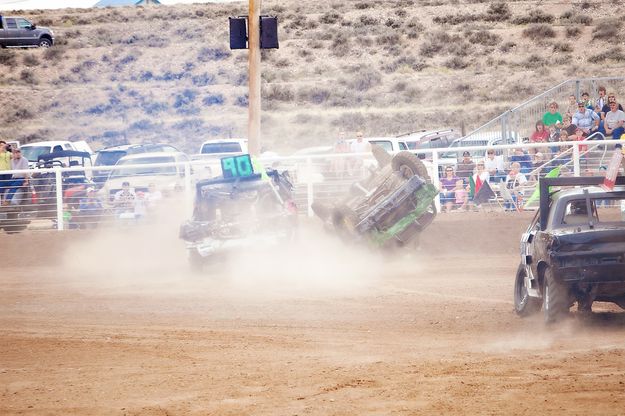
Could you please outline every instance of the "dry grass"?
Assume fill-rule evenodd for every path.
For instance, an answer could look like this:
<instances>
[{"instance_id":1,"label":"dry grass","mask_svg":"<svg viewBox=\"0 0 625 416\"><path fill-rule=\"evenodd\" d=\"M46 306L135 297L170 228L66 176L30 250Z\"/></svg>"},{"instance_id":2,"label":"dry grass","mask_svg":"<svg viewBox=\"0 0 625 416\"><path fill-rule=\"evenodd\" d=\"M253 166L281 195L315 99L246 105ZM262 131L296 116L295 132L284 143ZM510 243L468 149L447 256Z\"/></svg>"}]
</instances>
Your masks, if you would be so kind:
<instances>
[{"instance_id":1,"label":"dry grass","mask_svg":"<svg viewBox=\"0 0 625 416\"><path fill-rule=\"evenodd\" d=\"M609 2L578 2L566 8L554 0L528 2L433 0L295 2L266 0L262 12L279 16L280 50L262 51L263 89L263 135L272 141L267 145L289 149L315 144L334 136L337 128L362 129L372 135L388 135L425 128L456 127L464 121L469 129L477 126L494 114L569 77L574 57L584 70L574 76L619 75L625 67L625 59L621 47L621 19L614 20ZM227 18L244 13L239 4L205 4L145 8L87 9L23 12L38 24L52 26L57 35L57 45L47 50L0 50L0 82L3 88L3 107L16 109L5 113L0 136L24 141L45 138L82 137L97 144L149 140L168 137L184 150L194 151L202 140L212 135L245 135L247 123L247 51L229 50ZM446 98L445 117L440 117L440 98Z\"/></svg>"}]
</instances>

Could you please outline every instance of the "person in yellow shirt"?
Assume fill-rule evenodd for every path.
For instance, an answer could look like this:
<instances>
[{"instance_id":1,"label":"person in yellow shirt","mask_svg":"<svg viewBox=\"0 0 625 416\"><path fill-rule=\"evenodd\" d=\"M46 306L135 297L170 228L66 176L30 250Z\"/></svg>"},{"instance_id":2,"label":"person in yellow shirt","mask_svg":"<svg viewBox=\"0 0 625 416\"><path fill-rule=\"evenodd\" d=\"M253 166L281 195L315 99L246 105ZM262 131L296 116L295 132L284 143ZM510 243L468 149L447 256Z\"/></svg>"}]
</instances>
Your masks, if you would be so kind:
<instances>
[{"instance_id":1,"label":"person in yellow shirt","mask_svg":"<svg viewBox=\"0 0 625 416\"><path fill-rule=\"evenodd\" d=\"M12 175L4 172L11 170L11 153L7 149L7 144L4 140L0 140L0 202L1 204L1 199L4 195L6 181L10 181Z\"/></svg>"}]
</instances>

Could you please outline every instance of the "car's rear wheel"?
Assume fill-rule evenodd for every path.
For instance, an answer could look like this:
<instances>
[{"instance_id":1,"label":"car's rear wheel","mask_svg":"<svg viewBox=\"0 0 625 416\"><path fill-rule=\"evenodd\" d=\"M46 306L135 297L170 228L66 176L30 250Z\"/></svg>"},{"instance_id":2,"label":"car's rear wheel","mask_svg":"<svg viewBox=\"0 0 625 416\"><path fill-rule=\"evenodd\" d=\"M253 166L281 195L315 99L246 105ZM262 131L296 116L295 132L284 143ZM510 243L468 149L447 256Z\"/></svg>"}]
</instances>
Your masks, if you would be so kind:
<instances>
[{"instance_id":1,"label":"car's rear wheel","mask_svg":"<svg viewBox=\"0 0 625 416\"><path fill-rule=\"evenodd\" d=\"M554 279L551 269L547 268L544 274L543 301L543 309L544 319L546 323L554 323L564 318L568 312L570 306L568 288Z\"/></svg>"},{"instance_id":2,"label":"car's rear wheel","mask_svg":"<svg viewBox=\"0 0 625 416\"><path fill-rule=\"evenodd\" d=\"M516 275L514 289L514 306L516 314L522 317L529 316L538 312L541 308L541 303L540 299L531 297L529 296L526 284L526 270L524 264L519 264Z\"/></svg>"},{"instance_id":3,"label":"car's rear wheel","mask_svg":"<svg viewBox=\"0 0 625 416\"><path fill-rule=\"evenodd\" d=\"M430 180L429 174L425 165L417 156L407 151L401 151L394 156L391 162L391 165L394 171L398 172L401 176L407 179L415 175L417 175L426 181Z\"/></svg>"},{"instance_id":4,"label":"car's rear wheel","mask_svg":"<svg viewBox=\"0 0 625 416\"><path fill-rule=\"evenodd\" d=\"M6 233L11 234L20 232L26 230L28 226L29 220L20 220L18 217L18 213L14 212L10 212L12 213L7 213L7 219L3 226Z\"/></svg>"}]
</instances>

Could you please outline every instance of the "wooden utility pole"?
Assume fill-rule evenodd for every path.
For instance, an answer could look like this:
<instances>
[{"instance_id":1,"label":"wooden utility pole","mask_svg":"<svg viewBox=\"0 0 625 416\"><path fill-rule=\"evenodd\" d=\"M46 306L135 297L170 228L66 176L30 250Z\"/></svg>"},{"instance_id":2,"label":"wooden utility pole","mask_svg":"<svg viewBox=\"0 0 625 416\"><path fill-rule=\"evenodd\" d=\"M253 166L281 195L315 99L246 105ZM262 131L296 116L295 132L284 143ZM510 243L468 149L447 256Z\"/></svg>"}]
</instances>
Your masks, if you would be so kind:
<instances>
[{"instance_id":1,"label":"wooden utility pole","mask_svg":"<svg viewBox=\"0 0 625 416\"><path fill-rule=\"evenodd\" d=\"M261 131L260 127L261 107L261 78L260 65L261 61L260 46L260 16L261 0L249 0L248 37L248 57L249 61L248 74L249 92L248 113L248 150L250 155L257 156L260 154L260 139Z\"/></svg>"}]
</instances>

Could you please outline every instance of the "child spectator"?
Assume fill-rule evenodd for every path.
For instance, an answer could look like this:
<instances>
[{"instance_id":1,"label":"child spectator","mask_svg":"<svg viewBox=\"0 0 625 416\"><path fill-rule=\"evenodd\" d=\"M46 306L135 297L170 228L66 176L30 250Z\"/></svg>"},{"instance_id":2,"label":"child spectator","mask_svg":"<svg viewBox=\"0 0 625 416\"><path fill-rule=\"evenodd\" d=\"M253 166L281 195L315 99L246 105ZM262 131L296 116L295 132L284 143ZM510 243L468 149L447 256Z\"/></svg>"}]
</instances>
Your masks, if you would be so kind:
<instances>
[{"instance_id":1,"label":"child spectator","mask_svg":"<svg viewBox=\"0 0 625 416\"><path fill-rule=\"evenodd\" d=\"M588 92L583 92L581 96L581 101L582 101L585 108L589 109L594 111L594 106L592 101Z\"/></svg>"},{"instance_id":2,"label":"child spectator","mask_svg":"<svg viewBox=\"0 0 625 416\"><path fill-rule=\"evenodd\" d=\"M468 194L464 186L464 181L460 178L456 183L454 190L455 204L458 210L467 210Z\"/></svg>"},{"instance_id":3,"label":"child spectator","mask_svg":"<svg viewBox=\"0 0 625 416\"><path fill-rule=\"evenodd\" d=\"M540 120L536 122L535 126L535 130L530 137L530 142L535 143L542 143L547 142L549 136L549 132L545 129L545 124Z\"/></svg>"},{"instance_id":4,"label":"child spectator","mask_svg":"<svg viewBox=\"0 0 625 416\"><path fill-rule=\"evenodd\" d=\"M504 206L505 210L514 210L515 206L520 210L523 202L523 191L519 188L527 182L527 178L520 171L520 165L517 161L511 164L509 173L506 177L505 182L506 189L508 189L512 198L512 201L506 201Z\"/></svg>"},{"instance_id":5,"label":"child spectator","mask_svg":"<svg viewBox=\"0 0 625 416\"><path fill-rule=\"evenodd\" d=\"M601 112L603 112L603 107L607 104L608 104L606 96L606 90L605 86L599 86L598 91L598 97L595 102L594 110L599 114L601 118L603 118Z\"/></svg>"},{"instance_id":6,"label":"child spectator","mask_svg":"<svg viewBox=\"0 0 625 416\"><path fill-rule=\"evenodd\" d=\"M566 114L570 117L574 116L573 115L577 110L577 100L575 95L571 95L570 94L568 103L566 109Z\"/></svg>"}]
</instances>

